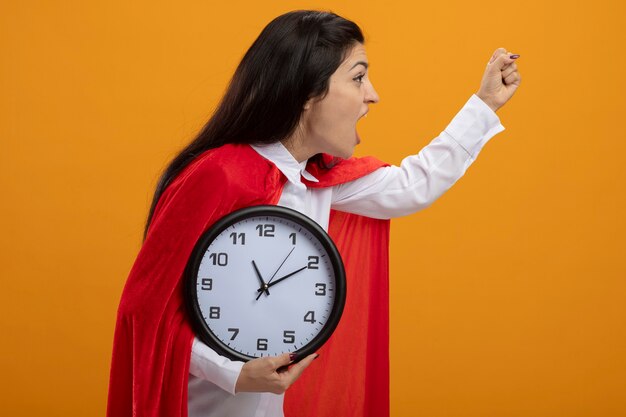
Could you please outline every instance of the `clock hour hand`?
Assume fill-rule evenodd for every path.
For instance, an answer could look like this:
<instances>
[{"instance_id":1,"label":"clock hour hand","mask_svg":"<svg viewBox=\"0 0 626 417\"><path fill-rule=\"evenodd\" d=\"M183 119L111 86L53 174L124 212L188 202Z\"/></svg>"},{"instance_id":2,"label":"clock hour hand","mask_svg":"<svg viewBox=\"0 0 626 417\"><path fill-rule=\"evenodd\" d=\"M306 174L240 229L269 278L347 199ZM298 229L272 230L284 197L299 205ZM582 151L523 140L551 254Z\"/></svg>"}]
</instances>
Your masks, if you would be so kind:
<instances>
[{"instance_id":1,"label":"clock hour hand","mask_svg":"<svg viewBox=\"0 0 626 417\"><path fill-rule=\"evenodd\" d=\"M264 281L256 264L254 260L252 260L252 264L259 279L261 284L261 288L260 286L259 291L261 294L259 294L259 298L260 297L263 291L269 296L270 294L268 290L269 286ZM257 299L258 301L258 296Z\"/></svg>"},{"instance_id":2,"label":"clock hour hand","mask_svg":"<svg viewBox=\"0 0 626 417\"><path fill-rule=\"evenodd\" d=\"M308 268L308 266L305 266L284 276L274 281L267 284L268 288L273 286L286 279L302 271L303 270ZM260 290L256 290L259 292L263 291L263 288L258 289Z\"/></svg>"},{"instance_id":3,"label":"clock hour hand","mask_svg":"<svg viewBox=\"0 0 626 417\"><path fill-rule=\"evenodd\" d=\"M264 290L268 296L270 294L269 293L268 289L277 273L289 257L294 250L295 248L294 246L279 266L270 279L267 283L262 282L262 287L257 290L259 294L256 299L257 301L260 297Z\"/></svg>"}]
</instances>

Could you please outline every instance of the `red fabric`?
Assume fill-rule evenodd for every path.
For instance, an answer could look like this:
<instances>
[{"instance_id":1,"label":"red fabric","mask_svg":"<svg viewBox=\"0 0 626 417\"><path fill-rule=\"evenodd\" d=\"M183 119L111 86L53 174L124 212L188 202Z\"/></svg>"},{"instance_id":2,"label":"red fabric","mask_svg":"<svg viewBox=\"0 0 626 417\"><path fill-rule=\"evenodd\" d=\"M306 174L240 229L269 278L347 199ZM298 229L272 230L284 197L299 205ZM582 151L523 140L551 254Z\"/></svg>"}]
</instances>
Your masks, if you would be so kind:
<instances>
[{"instance_id":1,"label":"red fabric","mask_svg":"<svg viewBox=\"0 0 626 417\"><path fill-rule=\"evenodd\" d=\"M120 301L114 338L107 413L108 417L144 416L155 417L187 417L187 385L193 333L183 304L182 275L191 251L201 234L222 216L243 207L277 203L286 179L274 165L260 156L249 145L226 145L202 154L171 183L159 200L145 241L131 270ZM388 346L388 266L387 259L389 222L344 213L332 212L329 232L339 247L348 273L348 295L343 317L334 334L320 352L321 356L287 392L285 410L287 416L387 416L389 411ZM361 177L384 164L372 158L351 158L326 171L310 165L308 169L321 180L309 186L329 186Z\"/></svg>"},{"instance_id":2,"label":"red fabric","mask_svg":"<svg viewBox=\"0 0 626 417\"><path fill-rule=\"evenodd\" d=\"M389 314L388 263L389 221L369 218L353 214L331 210L328 232L340 251L347 272L347 294L346 305L340 322L332 336L319 352L320 356L285 394L285 417L320 417L333 416L384 417L389 415ZM328 171L310 163L306 170L319 179L319 183L302 180L310 187L322 187L340 184L360 177L384 165L373 157L341 160Z\"/></svg>"}]
</instances>

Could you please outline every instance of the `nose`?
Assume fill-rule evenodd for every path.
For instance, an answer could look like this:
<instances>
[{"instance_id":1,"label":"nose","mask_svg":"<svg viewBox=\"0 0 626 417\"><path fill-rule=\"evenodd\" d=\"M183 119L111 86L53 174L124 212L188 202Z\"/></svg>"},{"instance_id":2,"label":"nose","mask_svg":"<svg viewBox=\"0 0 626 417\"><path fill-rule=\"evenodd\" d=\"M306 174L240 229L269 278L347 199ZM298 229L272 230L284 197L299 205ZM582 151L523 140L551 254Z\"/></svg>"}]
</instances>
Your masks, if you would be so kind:
<instances>
[{"instance_id":1,"label":"nose","mask_svg":"<svg viewBox=\"0 0 626 417\"><path fill-rule=\"evenodd\" d=\"M368 81L368 87L365 96L364 101L367 103L378 103L380 100L378 94L374 88L372 83Z\"/></svg>"}]
</instances>

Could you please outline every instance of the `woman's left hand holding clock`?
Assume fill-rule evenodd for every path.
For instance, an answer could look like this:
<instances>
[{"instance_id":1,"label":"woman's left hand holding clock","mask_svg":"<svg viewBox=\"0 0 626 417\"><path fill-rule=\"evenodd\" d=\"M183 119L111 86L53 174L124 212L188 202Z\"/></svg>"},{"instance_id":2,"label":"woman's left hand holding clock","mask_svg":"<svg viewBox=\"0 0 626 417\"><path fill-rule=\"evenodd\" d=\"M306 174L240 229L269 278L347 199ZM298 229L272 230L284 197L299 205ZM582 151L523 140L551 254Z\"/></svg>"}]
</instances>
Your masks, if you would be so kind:
<instances>
[{"instance_id":1,"label":"woman's left hand holding clock","mask_svg":"<svg viewBox=\"0 0 626 417\"><path fill-rule=\"evenodd\" d=\"M270 392L276 394L282 394L294 382L318 355L313 353L298 363L288 368L289 364L293 362L294 355L287 353L277 356L260 358L252 360L244 364L236 384L235 392ZM274 282L265 282L254 260L253 259L252 264L261 285L257 299L264 293L269 296L269 286L285 278L284 277ZM287 258L291 253L290 251Z\"/></svg>"},{"instance_id":2,"label":"woman's left hand holding clock","mask_svg":"<svg viewBox=\"0 0 626 417\"><path fill-rule=\"evenodd\" d=\"M293 361L293 354L286 353L278 356L257 358L246 362L243 366L235 386L235 392L270 392L276 394L282 394L299 378L302 373L311 363L315 359L320 355L312 354L306 357L296 364L289 366Z\"/></svg>"}]
</instances>

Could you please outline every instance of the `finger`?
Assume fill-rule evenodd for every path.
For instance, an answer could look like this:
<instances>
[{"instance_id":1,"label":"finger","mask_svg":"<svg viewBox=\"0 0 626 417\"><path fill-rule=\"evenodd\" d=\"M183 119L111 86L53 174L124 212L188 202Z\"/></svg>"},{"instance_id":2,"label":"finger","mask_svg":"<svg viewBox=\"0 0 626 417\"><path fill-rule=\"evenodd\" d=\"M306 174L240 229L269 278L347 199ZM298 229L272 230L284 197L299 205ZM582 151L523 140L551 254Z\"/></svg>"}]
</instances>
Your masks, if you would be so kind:
<instances>
[{"instance_id":1,"label":"finger","mask_svg":"<svg viewBox=\"0 0 626 417\"><path fill-rule=\"evenodd\" d=\"M506 85L515 84L519 85L521 81L521 76L516 72L515 72L504 78L504 80L503 80Z\"/></svg>"},{"instance_id":2,"label":"finger","mask_svg":"<svg viewBox=\"0 0 626 417\"><path fill-rule=\"evenodd\" d=\"M500 70L502 70L513 63L514 63L517 58L511 58L512 56L515 57L519 57L519 55L511 54L506 53L508 54L503 54L498 56L491 64L489 64L492 68L496 68Z\"/></svg>"},{"instance_id":3,"label":"finger","mask_svg":"<svg viewBox=\"0 0 626 417\"><path fill-rule=\"evenodd\" d=\"M507 64L502 68L502 71L510 70L508 71L516 70L518 69L516 63L514 62Z\"/></svg>"},{"instance_id":4,"label":"finger","mask_svg":"<svg viewBox=\"0 0 626 417\"><path fill-rule=\"evenodd\" d=\"M500 48L496 49L492 55L492 56L490 59L489 64L493 63L498 57L499 56L503 54L506 54L507 51L506 48Z\"/></svg>"},{"instance_id":5,"label":"finger","mask_svg":"<svg viewBox=\"0 0 626 417\"><path fill-rule=\"evenodd\" d=\"M517 67L513 65L515 65L516 64L512 64L506 68L502 70L502 77L505 78L512 74L512 73L517 72Z\"/></svg>"},{"instance_id":6,"label":"finger","mask_svg":"<svg viewBox=\"0 0 626 417\"><path fill-rule=\"evenodd\" d=\"M272 364L275 370L281 367L289 365L293 361L294 355L289 353L285 353L278 356L271 358L272 360Z\"/></svg>"},{"instance_id":7,"label":"finger","mask_svg":"<svg viewBox=\"0 0 626 417\"><path fill-rule=\"evenodd\" d=\"M288 384L290 385L296 380L297 380L302 373L320 354L311 354L303 359L299 362L289 368L289 370L284 373L285 376L288 380Z\"/></svg>"}]
</instances>

